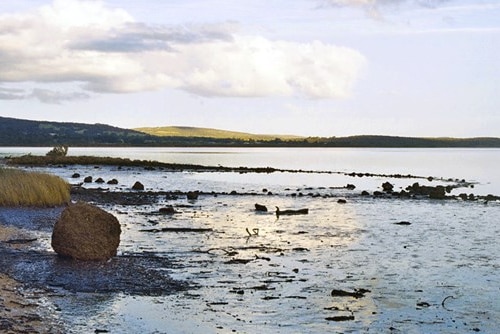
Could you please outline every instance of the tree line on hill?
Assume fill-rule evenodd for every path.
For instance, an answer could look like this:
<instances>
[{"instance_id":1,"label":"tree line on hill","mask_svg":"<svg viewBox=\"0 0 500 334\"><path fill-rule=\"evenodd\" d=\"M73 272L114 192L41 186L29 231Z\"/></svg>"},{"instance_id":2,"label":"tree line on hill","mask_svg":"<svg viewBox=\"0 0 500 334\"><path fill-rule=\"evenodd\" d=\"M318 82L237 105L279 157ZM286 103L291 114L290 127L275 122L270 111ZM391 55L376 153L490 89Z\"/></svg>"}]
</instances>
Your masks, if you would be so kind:
<instances>
[{"instance_id":1,"label":"tree line on hill","mask_svg":"<svg viewBox=\"0 0 500 334\"><path fill-rule=\"evenodd\" d=\"M408 147L412 148L427 147L500 147L500 138L489 137L481 138L424 138L368 135L344 137L312 137L296 139L285 139L277 138L269 140L261 140L230 138L221 138L178 136L155 136L133 130L120 128L102 124L69 123L25 120L12 118L0 117L0 146L42 146L52 147L60 145L87 147L98 146L125 147L129 146L144 147L217 147L354 147Z\"/></svg>"}]
</instances>

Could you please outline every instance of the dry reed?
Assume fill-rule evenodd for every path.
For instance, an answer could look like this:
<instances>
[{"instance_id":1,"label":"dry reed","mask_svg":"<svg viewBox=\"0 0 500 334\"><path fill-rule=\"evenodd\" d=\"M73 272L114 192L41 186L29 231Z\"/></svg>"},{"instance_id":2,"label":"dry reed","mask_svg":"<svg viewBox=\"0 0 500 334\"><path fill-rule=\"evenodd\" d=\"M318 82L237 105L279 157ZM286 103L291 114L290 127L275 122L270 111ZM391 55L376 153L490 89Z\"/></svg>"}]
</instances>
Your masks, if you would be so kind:
<instances>
[{"instance_id":1,"label":"dry reed","mask_svg":"<svg viewBox=\"0 0 500 334\"><path fill-rule=\"evenodd\" d=\"M0 206L33 206L37 207L54 206L60 205L69 202L70 198L70 185L64 180L56 176L48 174L35 172L26 172L21 170L9 168L0 168Z\"/></svg>"}]
</instances>

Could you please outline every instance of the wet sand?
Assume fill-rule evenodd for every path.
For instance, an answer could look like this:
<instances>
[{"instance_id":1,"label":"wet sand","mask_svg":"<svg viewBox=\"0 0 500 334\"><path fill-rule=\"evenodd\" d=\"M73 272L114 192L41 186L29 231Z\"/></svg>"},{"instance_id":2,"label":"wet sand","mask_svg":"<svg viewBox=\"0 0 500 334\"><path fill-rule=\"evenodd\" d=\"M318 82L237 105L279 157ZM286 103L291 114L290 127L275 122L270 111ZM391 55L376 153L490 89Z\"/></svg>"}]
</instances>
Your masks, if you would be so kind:
<instances>
[{"instance_id":1,"label":"wet sand","mask_svg":"<svg viewBox=\"0 0 500 334\"><path fill-rule=\"evenodd\" d=\"M467 202L455 198L448 201L410 200L388 195L364 196L340 186L333 188L305 188L303 198L292 190L273 189L273 195L254 189L212 192L213 187L205 187L197 203L186 202L185 191L117 192L113 193L95 189L73 193L73 199L91 201L120 217L126 233L119 256L103 266L75 264L58 258L50 249L48 235L61 209L36 210L28 209L0 209L0 224L12 233L2 241L39 238L33 242L0 244L3 256L0 260L1 270L31 288L34 298L23 290L15 295L32 308L20 306L13 308L28 312L19 325L49 324L54 319L43 314L44 297L63 291L70 296L91 291L119 297L108 302L120 305L116 314L111 306L96 319L88 320L90 312L79 318L85 320L83 332L116 326L147 325L145 333L172 324L159 316L167 316L193 327L182 332L205 332L206 327L216 332L253 332L264 330L283 333L307 328L311 332L358 330L409 332L424 327L435 332L467 332L480 330L486 332L493 327L496 310L490 297L491 281L469 287L481 269L495 281L496 262L484 257L484 263L469 259L495 249L488 235L483 235L488 220L498 211L497 203ZM294 205L310 207L308 216L276 219L274 213L261 214L253 211L254 202L290 207ZM209 227L215 231L207 234L171 235L162 232L166 227ZM332 294L335 289L351 292L361 289L370 289L364 298L345 297ZM159 208L171 204L179 213L172 216L159 214ZM134 316L146 309L141 320L131 320L122 314L128 309ZM24 332L58 333L57 327L39 328ZM467 307L467 300L479 293L484 300L473 300L474 308ZM151 324L156 310L159 323L157 327ZM186 284L185 279L195 280L201 287ZM339 197L347 198L347 205L336 202ZM454 277L462 271L472 277ZM477 237L482 243L467 243ZM148 180L144 171L138 178ZM66 305L68 310L78 309L73 305ZM171 269L176 269L172 278L168 276ZM472 248L464 253L459 250L465 247ZM402 220L412 222L400 227ZM75 315L67 311L69 321ZM427 279L427 274L434 275L436 279ZM451 239L444 244L443 235ZM4 318L12 322L18 318ZM164 291L165 284L172 288Z\"/></svg>"},{"instance_id":2,"label":"wet sand","mask_svg":"<svg viewBox=\"0 0 500 334\"><path fill-rule=\"evenodd\" d=\"M0 332L5 333L63 333L62 326L56 322L53 318L49 317L44 309L43 300L44 291L27 288L19 282L0 272L0 288L1 292L0 303ZM3 243L12 240L25 237L20 232L13 228L0 225L0 242Z\"/></svg>"}]
</instances>

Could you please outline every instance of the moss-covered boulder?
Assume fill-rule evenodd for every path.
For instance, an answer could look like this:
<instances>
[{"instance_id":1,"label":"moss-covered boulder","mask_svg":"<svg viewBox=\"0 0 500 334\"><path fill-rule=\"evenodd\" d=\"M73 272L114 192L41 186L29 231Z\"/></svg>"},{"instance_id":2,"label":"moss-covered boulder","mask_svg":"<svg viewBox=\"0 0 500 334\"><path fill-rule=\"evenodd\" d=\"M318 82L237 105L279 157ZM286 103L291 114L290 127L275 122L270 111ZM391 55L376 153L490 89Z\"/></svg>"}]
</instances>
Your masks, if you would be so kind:
<instances>
[{"instance_id":1,"label":"moss-covered boulder","mask_svg":"<svg viewBox=\"0 0 500 334\"><path fill-rule=\"evenodd\" d=\"M68 206L62 213L54 227L52 237L52 249L61 256L86 261L92 261L107 260L116 255L120 240L121 229L118 220L111 214L97 207L80 201L79 203Z\"/></svg>"}]
</instances>

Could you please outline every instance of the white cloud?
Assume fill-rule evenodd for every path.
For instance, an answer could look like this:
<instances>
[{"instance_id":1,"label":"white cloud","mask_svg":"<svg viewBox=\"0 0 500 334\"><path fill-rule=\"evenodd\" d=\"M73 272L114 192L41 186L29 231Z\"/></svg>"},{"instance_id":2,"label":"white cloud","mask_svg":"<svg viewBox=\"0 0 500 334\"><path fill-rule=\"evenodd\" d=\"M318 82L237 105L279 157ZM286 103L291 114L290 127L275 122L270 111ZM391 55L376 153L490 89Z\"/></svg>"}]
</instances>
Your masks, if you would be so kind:
<instances>
[{"instance_id":1,"label":"white cloud","mask_svg":"<svg viewBox=\"0 0 500 334\"><path fill-rule=\"evenodd\" d=\"M19 82L31 82L80 83L83 90L102 93L112 92L119 93L136 92L166 88L182 89L202 96L301 96L309 98L343 98L349 95L352 87L365 61L363 56L355 50L318 42L302 43L269 40L258 36L246 36L235 33L231 24L190 26L150 26L135 22L126 11L106 7L102 1L76 0L56 0L51 4L31 13L0 16L0 60L3 64L0 68L0 83ZM85 97L89 95L62 95L36 89L30 96L45 102L52 102ZM3 92L6 97L17 95Z\"/></svg>"}]
</instances>

